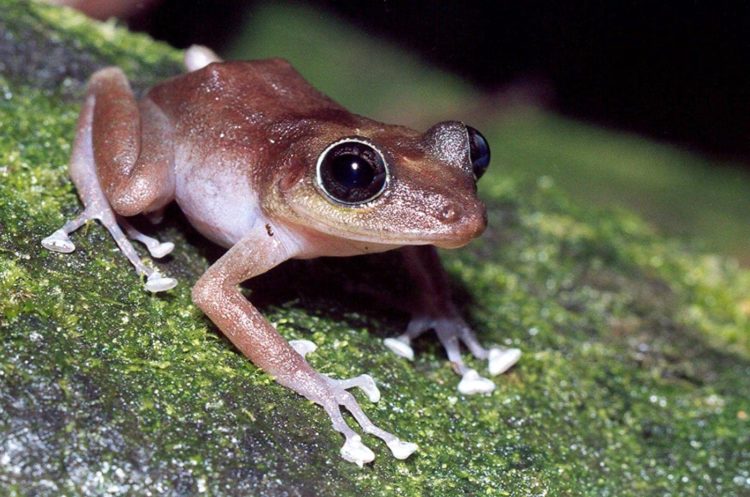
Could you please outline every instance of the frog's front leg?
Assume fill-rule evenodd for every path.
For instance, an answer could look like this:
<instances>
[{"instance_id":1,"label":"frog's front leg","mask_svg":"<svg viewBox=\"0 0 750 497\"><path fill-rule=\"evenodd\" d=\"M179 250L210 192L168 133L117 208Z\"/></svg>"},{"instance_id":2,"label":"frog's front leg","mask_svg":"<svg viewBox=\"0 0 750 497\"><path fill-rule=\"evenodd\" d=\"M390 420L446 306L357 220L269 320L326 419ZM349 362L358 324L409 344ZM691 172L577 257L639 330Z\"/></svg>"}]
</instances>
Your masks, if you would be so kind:
<instances>
[{"instance_id":1,"label":"frog's front leg","mask_svg":"<svg viewBox=\"0 0 750 497\"><path fill-rule=\"evenodd\" d=\"M98 219L108 230L121 250L139 274L147 277L146 288L151 291L163 291L176 286L176 280L163 276L158 271L144 264L121 228L120 222L130 237L145 244L153 257L164 257L174 248L170 242L162 243L135 230L123 217L161 209L172 199L174 187L170 167L170 159L164 144L170 142L170 127L158 109L147 100L138 106L125 76L120 69L112 67L97 71L90 79L86 99L79 118L69 171L84 206L83 212L41 242L44 247L55 252L70 253L76 248L68 236L89 220Z\"/></svg>"},{"instance_id":2,"label":"frog's front leg","mask_svg":"<svg viewBox=\"0 0 750 497\"><path fill-rule=\"evenodd\" d=\"M462 342L476 358L488 361L488 370L492 376L505 372L520 359L521 353L519 349L498 347L484 348L477 339L473 331L460 315L452 302L447 277L439 259L436 249L431 246L411 246L400 249L405 261L405 265L417 288L417 303L410 322L405 333L396 338L389 338L384 341L385 345L396 354L409 359L413 359L413 351L410 345L411 340L430 330L435 331L457 373L463 376L457 387L462 394L489 393L496 387L492 381L479 375L477 371L466 366L461 355L460 346Z\"/></svg>"},{"instance_id":3,"label":"frog's front leg","mask_svg":"<svg viewBox=\"0 0 750 497\"><path fill-rule=\"evenodd\" d=\"M296 341L291 346L242 294L238 285L242 282L266 271L295 255L294 250L278 236L270 237L261 222L260 227L234 246L201 276L193 290L193 300L223 332L238 349L256 365L273 376L276 381L323 407L331 419L334 428L345 436L346 441L341 450L342 457L361 466L374 458L372 451L363 444L360 436L346 424L341 412L342 406L349 410L364 431L383 439L395 457L405 460L418 446L403 441L374 425L366 416L355 399L346 389L357 386L363 389L373 401L379 400L379 393L371 378L365 375L348 380L335 380L315 371L303 356L314 349L314 345L306 341Z\"/></svg>"}]
</instances>

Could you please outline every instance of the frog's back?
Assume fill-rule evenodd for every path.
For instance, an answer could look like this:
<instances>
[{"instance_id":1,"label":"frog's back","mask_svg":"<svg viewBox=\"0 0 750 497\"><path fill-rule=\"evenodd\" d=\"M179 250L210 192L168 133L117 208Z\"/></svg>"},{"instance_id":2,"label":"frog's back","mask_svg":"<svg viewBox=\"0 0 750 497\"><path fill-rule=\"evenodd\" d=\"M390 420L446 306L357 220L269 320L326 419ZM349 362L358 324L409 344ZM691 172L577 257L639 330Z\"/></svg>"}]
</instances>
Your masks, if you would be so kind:
<instances>
[{"instance_id":1,"label":"frog's back","mask_svg":"<svg viewBox=\"0 0 750 497\"><path fill-rule=\"evenodd\" d=\"M302 117L323 117L339 114L348 114L344 108L314 88L284 59L275 58L262 60L212 63L201 69L175 77L152 88L147 97L155 102L168 116L173 123L194 129L203 127L201 122L219 122L244 127L248 124L269 124Z\"/></svg>"}]
</instances>

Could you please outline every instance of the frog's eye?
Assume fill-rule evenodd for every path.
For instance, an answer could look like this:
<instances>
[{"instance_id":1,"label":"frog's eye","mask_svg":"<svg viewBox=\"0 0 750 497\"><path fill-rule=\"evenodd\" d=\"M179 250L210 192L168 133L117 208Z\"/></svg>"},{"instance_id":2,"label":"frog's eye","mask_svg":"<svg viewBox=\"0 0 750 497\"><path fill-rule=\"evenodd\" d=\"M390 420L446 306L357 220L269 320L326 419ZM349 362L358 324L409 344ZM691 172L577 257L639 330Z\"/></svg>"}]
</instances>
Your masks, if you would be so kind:
<instances>
[{"instance_id":1,"label":"frog's eye","mask_svg":"<svg viewBox=\"0 0 750 497\"><path fill-rule=\"evenodd\" d=\"M469 153L475 179L478 180L484 174L488 167L490 162L490 150L489 145L486 139L479 131L472 127L466 125L470 148Z\"/></svg>"},{"instance_id":2,"label":"frog's eye","mask_svg":"<svg viewBox=\"0 0 750 497\"><path fill-rule=\"evenodd\" d=\"M388 178L388 169L382 153L368 143L356 138L348 138L329 145L320 156L317 163L317 181L319 186L329 198L339 203L350 205L361 204L372 200L379 196L385 189Z\"/></svg>"}]
</instances>

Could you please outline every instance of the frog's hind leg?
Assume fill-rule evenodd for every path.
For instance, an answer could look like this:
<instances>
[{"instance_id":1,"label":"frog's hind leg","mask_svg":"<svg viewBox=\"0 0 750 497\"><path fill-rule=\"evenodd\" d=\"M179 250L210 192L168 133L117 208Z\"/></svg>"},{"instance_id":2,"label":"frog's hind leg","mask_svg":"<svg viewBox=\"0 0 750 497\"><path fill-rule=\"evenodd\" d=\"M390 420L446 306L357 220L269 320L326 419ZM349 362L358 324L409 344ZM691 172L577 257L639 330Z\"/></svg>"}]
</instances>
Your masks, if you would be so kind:
<instances>
[{"instance_id":1,"label":"frog's hind leg","mask_svg":"<svg viewBox=\"0 0 750 497\"><path fill-rule=\"evenodd\" d=\"M147 278L145 288L151 292L159 292L168 290L175 287L178 282L173 278L167 277L161 274L158 270L145 265L125 234L120 227L114 214L111 211L98 218L111 234L119 248L135 268L138 274ZM133 229L135 233L158 244L161 243L156 240L141 234ZM173 248L173 244L167 243L172 247L162 253L161 256L166 255ZM123 226L131 226L126 221ZM149 251L154 254L149 246Z\"/></svg>"},{"instance_id":2,"label":"frog's hind leg","mask_svg":"<svg viewBox=\"0 0 750 497\"><path fill-rule=\"evenodd\" d=\"M70 253L75 250L75 246L68 235L90 220L95 219L99 220L110 233L120 249L134 267L139 275L146 276L147 280L145 285L146 289L152 292L165 291L175 287L177 283L175 279L163 276L159 271L144 264L124 233L118 224L116 218L112 212L96 213L87 207L82 213L73 220L66 222L64 226L42 241L42 245L49 250L64 253ZM175 247L171 242L161 243L134 230L133 237L138 236L139 241L143 241L153 256L158 258L166 255ZM125 225L130 227L129 223Z\"/></svg>"},{"instance_id":3,"label":"frog's hind leg","mask_svg":"<svg viewBox=\"0 0 750 497\"><path fill-rule=\"evenodd\" d=\"M159 271L143 264L139 256L118 224L116 218L112 212L96 213L88 207L73 220L66 222L63 227L57 230L51 235L41 241L42 245L49 250L62 253L70 253L75 250L75 246L68 235L90 220L95 219L99 220L110 233L120 249L134 267L139 275L146 276L147 280L145 287L152 292L164 291L175 287L177 283L175 279L163 276ZM162 243L137 231L133 228L132 236L145 244L153 256L158 258L167 255L175 246L170 242ZM125 222L126 226L130 227L129 223Z\"/></svg>"},{"instance_id":4,"label":"frog's hind leg","mask_svg":"<svg viewBox=\"0 0 750 497\"><path fill-rule=\"evenodd\" d=\"M158 205L165 197L163 192L142 189L141 195L132 195L132 183L142 179L142 165L136 160L140 143L136 135L140 130L138 110L126 79L119 69L109 68L97 72L92 76L84 105L79 118L69 169L79 195L85 207L82 213L42 241L42 245L49 250L66 253L72 252L75 247L68 235L93 218L98 220L110 233L120 249L134 267L138 274L147 278L146 289L153 292L168 290L176 285L176 280L164 276L157 270L145 265L118 224L118 217L101 186L99 176L105 177L115 196L121 196L127 201L119 203L138 212L146 209L142 206ZM151 168L150 174L161 174L158 163ZM104 145L101 150L93 150L97 139ZM111 119L104 128L99 121ZM124 163L123 158L134 160L131 164ZM100 161L102 170L97 172L97 165Z\"/></svg>"}]
</instances>

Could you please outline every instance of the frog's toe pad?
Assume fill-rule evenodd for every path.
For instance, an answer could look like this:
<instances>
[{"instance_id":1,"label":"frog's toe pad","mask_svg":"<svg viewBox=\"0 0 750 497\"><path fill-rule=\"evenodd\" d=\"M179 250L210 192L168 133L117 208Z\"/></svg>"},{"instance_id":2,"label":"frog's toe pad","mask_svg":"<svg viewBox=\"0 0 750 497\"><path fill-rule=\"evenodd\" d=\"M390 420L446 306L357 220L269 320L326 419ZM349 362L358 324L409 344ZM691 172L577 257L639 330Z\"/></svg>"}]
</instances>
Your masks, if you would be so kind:
<instances>
[{"instance_id":1,"label":"frog's toe pad","mask_svg":"<svg viewBox=\"0 0 750 497\"><path fill-rule=\"evenodd\" d=\"M499 348L493 348L489 351L488 360L488 369L490 374L494 376L505 372L518 362L522 354L520 349L516 348L501 349Z\"/></svg>"},{"instance_id":2,"label":"frog's toe pad","mask_svg":"<svg viewBox=\"0 0 750 497\"><path fill-rule=\"evenodd\" d=\"M327 377L330 383L336 387L345 390L352 388L360 388L367 396L370 401L374 403L378 402L381 398L381 394L373 378L367 374L363 374L356 377L345 379L334 379Z\"/></svg>"},{"instance_id":3,"label":"frog's toe pad","mask_svg":"<svg viewBox=\"0 0 750 497\"><path fill-rule=\"evenodd\" d=\"M375 454L368 447L363 444L359 435L354 435L346 440L340 451L341 457L347 461L355 463L361 468L365 464L374 460Z\"/></svg>"},{"instance_id":4,"label":"frog's toe pad","mask_svg":"<svg viewBox=\"0 0 750 497\"><path fill-rule=\"evenodd\" d=\"M147 279L145 286L147 290L153 293L161 292L169 290L173 288L177 285L177 280L170 277L166 277L162 275L158 272L153 272Z\"/></svg>"},{"instance_id":5,"label":"frog's toe pad","mask_svg":"<svg viewBox=\"0 0 750 497\"><path fill-rule=\"evenodd\" d=\"M386 338L383 342L385 346L395 354L401 357L403 357L409 360L414 360L414 352L412 348L408 342L403 339L399 338Z\"/></svg>"},{"instance_id":6,"label":"frog's toe pad","mask_svg":"<svg viewBox=\"0 0 750 497\"><path fill-rule=\"evenodd\" d=\"M470 369L464 373L462 378L458 385L459 392L466 395L489 393L495 389L495 384L490 380L479 375L476 370Z\"/></svg>"},{"instance_id":7,"label":"frog's toe pad","mask_svg":"<svg viewBox=\"0 0 750 497\"><path fill-rule=\"evenodd\" d=\"M302 339L300 340L290 340L289 345L299 354L304 357L309 353L314 352L317 348L316 344L311 341Z\"/></svg>"},{"instance_id":8,"label":"frog's toe pad","mask_svg":"<svg viewBox=\"0 0 750 497\"><path fill-rule=\"evenodd\" d=\"M395 439L387 443L387 445L396 459L403 460L407 458L418 449L417 444L409 442L405 442L399 439Z\"/></svg>"},{"instance_id":9,"label":"frog's toe pad","mask_svg":"<svg viewBox=\"0 0 750 497\"><path fill-rule=\"evenodd\" d=\"M63 229L59 229L52 234L41 241L43 247L51 251L62 253L70 253L75 250L75 246Z\"/></svg>"},{"instance_id":10,"label":"frog's toe pad","mask_svg":"<svg viewBox=\"0 0 750 497\"><path fill-rule=\"evenodd\" d=\"M186 50L184 58L184 63L188 71L193 71L201 69L213 62L218 62L222 60L211 50L207 47L199 45L193 45Z\"/></svg>"},{"instance_id":11,"label":"frog's toe pad","mask_svg":"<svg viewBox=\"0 0 750 497\"><path fill-rule=\"evenodd\" d=\"M363 374L358 377L354 380L356 381L355 386L359 387L366 394L368 398L371 402L376 403L380 400L381 394L373 378L368 374Z\"/></svg>"},{"instance_id":12,"label":"frog's toe pad","mask_svg":"<svg viewBox=\"0 0 750 497\"><path fill-rule=\"evenodd\" d=\"M170 242L163 242L147 247L152 257L159 259L164 257L172 252L175 247L174 243Z\"/></svg>"}]
</instances>

